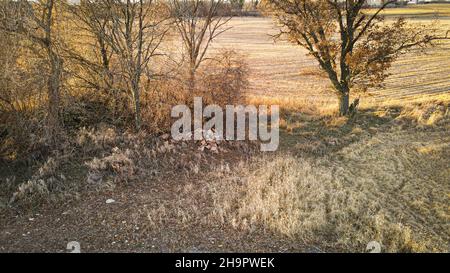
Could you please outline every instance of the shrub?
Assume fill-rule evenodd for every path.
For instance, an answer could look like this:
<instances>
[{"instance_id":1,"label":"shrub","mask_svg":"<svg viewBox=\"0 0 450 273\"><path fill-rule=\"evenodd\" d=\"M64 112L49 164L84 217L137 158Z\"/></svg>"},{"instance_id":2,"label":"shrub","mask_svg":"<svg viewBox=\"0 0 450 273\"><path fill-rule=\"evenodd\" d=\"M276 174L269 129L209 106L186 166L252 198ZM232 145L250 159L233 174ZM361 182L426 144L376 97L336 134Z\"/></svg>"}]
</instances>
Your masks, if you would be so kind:
<instances>
[{"instance_id":1,"label":"shrub","mask_svg":"<svg viewBox=\"0 0 450 273\"><path fill-rule=\"evenodd\" d=\"M201 73L199 88L197 95L202 97L205 104L215 104L222 106L236 104L242 100L243 93L248 85L248 79L249 69L247 64L243 55L233 50L223 50L212 59L207 62Z\"/></svg>"},{"instance_id":2,"label":"shrub","mask_svg":"<svg viewBox=\"0 0 450 273\"><path fill-rule=\"evenodd\" d=\"M32 206L47 202L53 197L60 193L65 193L66 187L65 183L67 178L61 173L59 171L63 159L58 157L49 157L37 170L31 178L25 182L18 185L16 190L9 201L10 204L15 204L21 206Z\"/></svg>"},{"instance_id":3,"label":"shrub","mask_svg":"<svg viewBox=\"0 0 450 273\"><path fill-rule=\"evenodd\" d=\"M136 168L135 164L131 158L131 151L127 149L128 150L123 151L116 147L112 149L112 154L101 159L95 158L90 161L86 162L86 164L89 168L90 172L88 179L88 181L99 182L103 173L111 174L114 183L123 182L127 182L133 180L135 177ZM92 179L94 176L99 178L95 179Z\"/></svg>"}]
</instances>

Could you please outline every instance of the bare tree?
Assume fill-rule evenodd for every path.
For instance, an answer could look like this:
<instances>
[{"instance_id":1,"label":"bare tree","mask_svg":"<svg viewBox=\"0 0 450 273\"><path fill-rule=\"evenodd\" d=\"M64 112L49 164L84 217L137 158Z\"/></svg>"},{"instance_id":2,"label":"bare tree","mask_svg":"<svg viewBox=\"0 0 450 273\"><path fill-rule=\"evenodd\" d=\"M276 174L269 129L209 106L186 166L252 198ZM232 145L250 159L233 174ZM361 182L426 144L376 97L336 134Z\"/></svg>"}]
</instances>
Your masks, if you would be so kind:
<instances>
[{"instance_id":1,"label":"bare tree","mask_svg":"<svg viewBox=\"0 0 450 273\"><path fill-rule=\"evenodd\" d=\"M32 2L24 0L17 1L2 1L1 8L0 29L8 33L18 34L29 40L34 45L45 52L46 57L49 64L49 73L47 81L48 108L47 123L47 136L50 141L55 142L58 137L58 132L61 126L60 113L60 95L61 81L63 70L63 60L59 53L57 40L54 29L55 23L56 1L50 0L41 0Z\"/></svg>"},{"instance_id":2,"label":"bare tree","mask_svg":"<svg viewBox=\"0 0 450 273\"><path fill-rule=\"evenodd\" d=\"M412 49L418 48L422 49L433 44L432 42L443 37L438 37L434 34L434 30L423 26L409 26L402 17L390 24L382 24L383 18L379 13L396 0L386 1L372 14L364 12L365 0L265 0L264 4L266 9L278 19L282 26L281 35L286 35L290 41L307 49L312 56L317 60L321 68L327 75L331 82L335 92L340 100L340 115L347 115L350 109L356 108L357 100L350 107L349 102L349 95L351 90L367 90L367 88L381 85L388 75L388 70L391 65L398 57Z\"/></svg>"},{"instance_id":3,"label":"bare tree","mask_svg":"<svg viewBox=\"0 0 450 273\"><path fill-rule=\"evenodd\" d=\"M78 33L79 40L77 46L82 45L81 50L85 49L86 45L91 48L95 55L93 58L84 52L79 52L71 48L67 50L68 55L85 69L88 75L82 75L76 76L87 84L87 86L95 89L108 91L114 88L114 74L111 67L112 51L106 40L106 32L111 23L111 19L108 15L102 2L94 0L80 0L79 5L67 3L67 9L71 15L72 22ZM82 35L88 35L87 39Z\"/></svg>"},{"instance_id":4,"label":"bare tree","mask_svg":"<svg viewBox=\"0 0 450 273\"><path fill-rule=\"evenodd\" d=\"M112 114L114 118L119 111L120 103L126 102L122 98L127 94L127 90L120 80L120 69L115 61L115 56L111 46L109 44L106 35L111 28L112 20L106 7L104 1L90 0L82 0L77 4L67 3L66 8L68 12L68 18L73 29L69 31L72 34L71 41L63 48L67 58L78 69L72 69L72 76L77 79L76 83L77 87L92 89L98 92L105 101L105 103L112 105Z\"/></svg>"},{"instance_id":5,"label":"bare tree","mask_svg":"<svg viewBox=\"0 0 450 273\"><path fill-rule=\"evenodd\" d=\"M169 16L164 11L164 5L155 0L142 0L136 1L128 0L124 1L120 0L103 0L108 15L111 21L110 27L107 28L105 35L106 41L118 58L122 68L123 75L131 92L133 105L135 113L135 126L138 131L141 127L141 78L144 74L151 77L151 71L149 68L150 61L153 57L164 54L158 51L158 50L169 29L167 22Z\"/></svg>"},{"instance_id":6,"label":"bare tree","mask_svg":"<svg viewBox=\"0 0 450 273\"><path fill-rule=\"evenodd\" d=\"M91 70L100 75L104 84L100 86L86 78L84 80L96 88L117 91L118 84L120 92L123 85L129 93L134 111L136 131L141 129L141 107L142 77L152 78L151 58L164 54L158 50L170 28L168 22L169 16L165 4L160 1L152 0L100 0L96 1L82 0L79 5L70 8L76 19L80 21L83 29L92 35L95 42L93 46L100 57L100 62L93 62L81 54L71 55L79 60L86 69ZM115 60L116 67L111 63Z\"/></svg>"},{"instance_id":7,"label":"bare tree","mask_svg":"<svg viewBox=\"0 0 450 273\"><path fill-rule=\"evenodd\" d=\"M232 17L224 17L220 11L224 1L220 0L171 0L172 15L175 19L175 24L183 42L188 60L189 70L189 91L192 92L195 88L196 73L201 64L206 58L206 54L211 44L215 38L229 29L225 26Z\"/></svg>"}]
</instances>

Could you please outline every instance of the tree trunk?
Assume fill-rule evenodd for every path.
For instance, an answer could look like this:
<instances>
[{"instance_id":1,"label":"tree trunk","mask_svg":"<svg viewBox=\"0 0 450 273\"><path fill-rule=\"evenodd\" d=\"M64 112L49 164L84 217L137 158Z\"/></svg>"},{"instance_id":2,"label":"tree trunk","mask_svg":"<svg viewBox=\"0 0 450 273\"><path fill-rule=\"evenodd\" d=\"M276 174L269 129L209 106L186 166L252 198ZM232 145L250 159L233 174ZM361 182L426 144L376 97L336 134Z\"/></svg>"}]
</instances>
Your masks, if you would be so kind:
<instances>
[{"instance_id":1,"label":"tree trunk","mask_svg":"<svg viewBox=\"0 0 450 273\"><path fill-rule=\"evenodd\" d=\"M189 96L192 96L194 94L196 85L196 74L195 65L191 64L189 70L188 89L189 87Z\"/></svg>"},{"instance_id":2,"label":"tree trunk","mask_svg":"<svg viewBox=\"0 0 450 273\"><path fill-rule=\"evenodd\" d=\"M135 78L137 79L133 79L132 84L132 89L134 101L135 119L135 123L136 131L139 131L141 128L141 116L140 97L140 82L139 78Z\"/></svg>"},{"instance_id":3,"label":"tree trunk","mask_svg":"<svg viewBox=\"0 0 450 273\"><path fill-rule=\"evenodd\" d=\"M62 73L62 60L53 52L49 48L49 56L51 69L50 74L47 85L48 89L48 99L47 134L48 139L52 142L56 143L58 139L58 132L60 128L60 85Z\"/></svg>"},{"instance_id":4,"label":"tree trunk","mask_svg":"<svg viewBox=\"0 0 450 273\"><path fill-rule=\"evenodd\" d=\"M339 115L341 116L345 116L348 114L349 110L349 94L350 93L346 92L342 94L341 94L339 98Z\"/></svg>"},{"instance_id":5,"label":"tree trunk","mask_svg":"<svg viewBox=\"0 0 450 273\"><path fill-rule=\"evenodd\" d=\"M41 24L43 24L43 28L45 35L41 43L46 50L50 67L50 74L47 81L48 95L47 138L52 144L56 144L58 141L60 130L60 88L63 69L63 61L53 49L54 44L52 34L52 27L53 11L55 4L55 0L47 0L45 3Z\"/></svg>"},{"instance_id":6,"label":"tree trunk","mask_svg":"<svg viewBox=\"0 0 450 273\"><path fill-rule=\"evenodd\" d=\"M137 53L135 67L135 73L133 81L133 88L135 107L135 122L136 130L140 132L141 126L141 116L140 93L140 82L142 71L142 59L144 39L143 35L144 27L143 28L144 21L143 8L144 2L141 0L139 2L139 10L138 21L139 19L138 28ZM132 48L132 44L131 42L129 48Z\"/></svg>"}]
</instances>

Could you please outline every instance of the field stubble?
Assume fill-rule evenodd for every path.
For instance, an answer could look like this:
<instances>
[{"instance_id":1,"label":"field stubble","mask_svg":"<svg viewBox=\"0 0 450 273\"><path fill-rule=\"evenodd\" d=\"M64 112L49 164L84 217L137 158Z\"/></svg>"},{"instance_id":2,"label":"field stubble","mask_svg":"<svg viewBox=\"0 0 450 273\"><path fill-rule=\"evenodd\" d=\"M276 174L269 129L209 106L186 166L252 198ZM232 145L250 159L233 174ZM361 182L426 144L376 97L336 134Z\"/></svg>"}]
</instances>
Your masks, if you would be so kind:
<instances>
[{"instance_id":1,"label":"field stubble","mask_svg":"<svg viewBox=\"0 0 450 273\"><path fill-rule=\"evenodd\" d=\"M244 52L251 70L250 87L247 93L247 97L250 103L259 104L276 104L297 109L304 112L327 114L333 113L337 107L337 99L330 91L331 87L328 78L318 75L318 65L312 56L308 56L306 50L285 41L275 41L271 35L277 34L276 24L269 18L256 17L258 18L240 18L231 20L231 29L219 37L214 45L214 49L229 48ZM429 49L425 54L418 51L413 51L402 57L394 64L390 71L391 76L386 80L384 88L372 89L369 93L353 95L361 97L361 108L368 108L378 105L400 105L414 101L424 101L436 99L449 101L450 85L450 41L439 42L437 47ZM439 20L439 29L443 32L450 29L450 17L445 14ZM433 16L425 17L418 17L410 21L414 24L431 24Z\"/></svg>"}]
</instances>

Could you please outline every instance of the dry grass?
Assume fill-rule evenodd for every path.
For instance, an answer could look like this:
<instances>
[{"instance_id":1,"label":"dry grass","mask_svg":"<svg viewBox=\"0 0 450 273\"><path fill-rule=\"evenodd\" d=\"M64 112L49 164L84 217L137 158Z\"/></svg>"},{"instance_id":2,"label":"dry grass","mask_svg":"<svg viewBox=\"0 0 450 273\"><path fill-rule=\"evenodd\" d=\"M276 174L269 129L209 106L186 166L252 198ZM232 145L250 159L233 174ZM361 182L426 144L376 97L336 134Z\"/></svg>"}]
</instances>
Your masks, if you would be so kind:
<instances>
[{"instance_id":1,"label":"dry grass","mask_svg":"<svg viewBox=\"0 0 450 273\"><path fill-rule=\"evenodd\" d=\"M335 153L329 152L324 156L307 157L295 156L285 150L275 155L264 156L247 165L243 163L237 172L227 175L217 175L207 181L221 181L209 183L209 189L216 204L212 214L217 219L240 230L251 231L261 229L282 234L320 248L338 251L351 251L362 252L369 241L375 240L381 243L385 252L449 251L450 230L448 224L450 219L449 202L450 184L450 170L448 166L448 154L450 150L450 139L444 125L449 123L448 104L445 119L437 122L443 127L430 131L430 126L421 130L419 125L414 123L407 129L402 129L402 122L406 117L421 122L423 115L411 114L411 109L405 111L384 128L376 128L377 134L363 134L358 141L344 147ZM416 108L415 113L423 111ZM291 146L290 151L296 148Z\"/></svg>"},{"instance_id":2,"label":"dry grass","mask_svg":"<svg viewBox=\"0 0 450 273\"><path fill-rule=\"evenodd\" d=\"M282 136L281 150L276 154L253 157L250 161L242 160L231 166L226 163L220 163L207 173L194 174L195 181L178 185L174 199L147 213L152 229L163 229L164 224L158 225L154 222L167 223L174 219L185 228L199 225L229 227L242 232L252 234L254 239L262 234L274 234L284 236L296 244L311 246L322 251L364 252L368 242L375 240L381 243L383 252L447 252L450 238L449 220L450 172L448 165L450 146L448 131L450 119L449 104L437 101L401 108L368 110L352 121L345 118L322 118L299 114L286 119L286 127L298 127L291 132L285 127ZM318 136L313 138L301 136L315 131ZM308 145L307 140L314 140L317 145Z\"/></svg>"}]
</instances>

